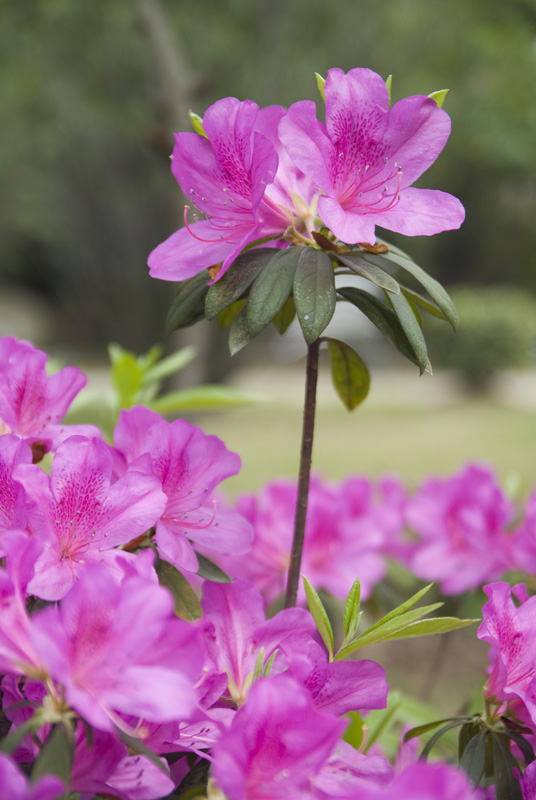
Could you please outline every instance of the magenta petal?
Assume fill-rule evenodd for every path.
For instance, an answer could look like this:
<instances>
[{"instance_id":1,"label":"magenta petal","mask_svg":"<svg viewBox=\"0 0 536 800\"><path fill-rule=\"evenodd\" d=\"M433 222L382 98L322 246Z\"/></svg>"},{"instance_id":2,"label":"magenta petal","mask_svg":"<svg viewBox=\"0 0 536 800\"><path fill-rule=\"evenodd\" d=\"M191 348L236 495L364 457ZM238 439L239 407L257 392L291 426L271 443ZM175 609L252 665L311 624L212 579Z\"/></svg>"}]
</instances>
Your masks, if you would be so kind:
<instances>
[{"instance_id":1,"label":"magenta petal","mask_svg":"<svg viewBox=\"0 0 536 800\"><path fill-rule=\"evenodd\" d=\"M326 134L324 125L317 120L315 103L309 101L300 101L289 108L287 115L283 117L279 125L279 136L285 148L296 167L311 179L320 190L328 193L332 192L332 184L329 168L331 157L332 147Z\"/></svg>"},{"instance_id":2,"label":"magenta petal","mask_svg":"<svg viewBox=\"0 0 536 800\"><path fill-rule=\"evenodd\" d=\"M110 794L118 793L129 800L155 800L169 795L175 787L174 782L155 764L144 756L125 756L116 766L115 771L107 778L107 784L111 790ZM161 759L164 766L167 766L165 760Z\"/></svg>"},{"instance_id":3,"label":"magenta petal","mask_svg":"<svg viewBox=\"0 0 536 800\"><path fill-rule=\"evenodd\" d=\"M385 670L378 664L368 659L356 662L346 661L335 662L328 665L326 681L314 698L315 706L337 716L359 709L378 709L385 708L387 699L388 687L385 678Z\"/></svg>"},{"instance_id":4,"label":"magenta petal","mask_svg":"<svg viewBox=\"0 0 536 800\"><path fill-rule=\"evenodd\" d=\"M374 222L378 225L392 231L411 236L424 235L433 235L446 230L458 229L464 221L465 215L464 207L457 198L447 193L436 190L408 188L401 191L398 203L387 211L374 213Z\"/></svg>"},{"instance_id":5,"label":"magenta petal","mask_svg":"<svg viewBox=\"0 0 536 800\"><path fill-rule=\"evenodd\" d=\"M184 535L193 542L197 543L219 554L236 556L243 555L250 551L253 534L251 524L239 514L232 511L219 511L215 506L206 505L187 513L175 526L178 536ZM171 530L170 520L166 520L167 528Z\"/></svg>"},{"instance_id":6,"label":"magenta petal","mask_svg":"<svg viewBox=\"0 0 536 800\"><path fill-rule=\"evenodd\" d=\"M235 244L219 237L211 223L203 220L194 222L187 228L181 228L153 250L149 255L148 262L151 277L171 281L183 281L224 260L235 248Z\"/></svg>"},{"instance_id":7,"label":"magenta petal","mask_svg":"<svg viewBox=\"0 0 536 800\"><path fill-rule=\"evenodd\" d=\"M176 525L165 520L158 520L156 524L156 533L155 540L158 546L159 553L164 559L176 567L191 572L197 572L199 565L193 547L184 534L184 531L179 531Z\"/></svg>"},{"instance_id":8,"label":"magenta petal","mask_svg":"<svg viewBox=\"0 0 536 800\"><path fill-rule=\"evenodd\" d=\"M318 212L323 222L340 240L349 244L362 243L374 244L376 240L375 231L376 215L358 214L345 210L333 197L321 196L318 202Z\"/></svg>"}]
</instances>

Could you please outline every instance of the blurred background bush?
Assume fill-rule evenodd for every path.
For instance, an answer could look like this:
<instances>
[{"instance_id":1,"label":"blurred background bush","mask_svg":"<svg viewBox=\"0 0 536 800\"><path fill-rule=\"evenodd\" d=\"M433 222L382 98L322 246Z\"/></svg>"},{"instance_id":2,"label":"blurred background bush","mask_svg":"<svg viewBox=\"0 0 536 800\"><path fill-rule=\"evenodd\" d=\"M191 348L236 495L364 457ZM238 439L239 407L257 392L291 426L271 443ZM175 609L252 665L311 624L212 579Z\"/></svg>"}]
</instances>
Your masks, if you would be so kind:
<instances>
[{"instance_id":1,"label":"blurred background bush","mask_svg":"<svg viewBox=\"0 0 536 800\"><path fill-rule=\"evenodd\" d=\"M525 293L536 291L533 247L536 210L536 103L536 10L531 0L396 0L340 0L335 4L312 0L242 0L191 2L184 0L99 0L74 3L70 0L4 0L0 4L1 121L3 142L0 154L0 332L31 336L46 347L61 342L88 356L112 340L141 353L164 336L164 320L174 286L147 278L146 254L180 225L183 199L168 169L174 130L189 129L188 108L200 114L220 96L250 97L262 105L317 98L315 71L325 75L330 67L368 66L384 76L393 73L393 100L450 87L445 107L453 120L453 131L444 153L420 184L459 195L467 208L467 220L461 231L403 242L413 257L444 283L514 283ZM217 379L230 368L223 337L220 346L205 347L204 378ZM174 334L173 347L205 337L203 322L194 333ZM236 364L244 364L255 344L237 357ZM503 303L517 302L510 293Z\"/></svg>"}]
</instances>

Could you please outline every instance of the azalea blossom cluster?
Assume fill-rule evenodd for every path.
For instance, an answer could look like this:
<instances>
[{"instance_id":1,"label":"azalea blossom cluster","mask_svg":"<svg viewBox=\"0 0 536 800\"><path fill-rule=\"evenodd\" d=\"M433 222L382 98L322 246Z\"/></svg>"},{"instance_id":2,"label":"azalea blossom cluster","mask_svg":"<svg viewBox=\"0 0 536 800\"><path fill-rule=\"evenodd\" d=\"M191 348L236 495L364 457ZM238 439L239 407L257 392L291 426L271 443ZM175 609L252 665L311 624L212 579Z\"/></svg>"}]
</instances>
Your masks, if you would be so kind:
<instances>
[{"instance_id":1,"label":"azalea blossom cluster","mask_svg":"<svg viewBox=\"0 0 536 800\"><path fill-rule=\"evenodd\" d=\"M375 481L356 475L339 483L327 482L317 475L311 480L302 569L315 586L342 600L347 596L356 575L361 577L361 598L367 599L375 585L385 576L389 559L393 560L421 579L437 582L443 594L458 594L475 589L510 572L536 573L536 491L531 493L524 509L518 507L507 497L490 466L469 464L450 476L426 478L416 490L409 491L398 476L386 475ZM239 495L231 507L251 523L255 534L247 559L217 556L218 562L230 576L248 579L259 589L267 606L283 593L291 549L297 489L295 481L279 480L268 484L256 493Z\"/></svg>"},{"instance_id":2,"label":"azalea blossom cluster","mask_svg":"<svg viewBox=\"0 0 536 800\"><path fill-rule=\"evenodd\" d=\"M211 498L214 488L241 465L220 440L183 421L168 423L142 406L122 412L110 446L91 429L61 427L61 436L49 435L45 420L60 419L66 409L63 396L58 400L53 389L66 374L79 389L85 378L74 367L48 377L44 368L46 356L31 345L11 338L0 342L5 357L1 379L7 432L0 436L0 545L5 567L0 569L0 663L2 707L16 741L11 756L0 755L0 772L6 797L46 800L62 796L66 786L52 775L30 783L15 765L37 763L47 741L64 729L72 731L72 760L67 789L88 799L100 793L130 800L166 797L186 776L195 762L206 763L217 786L230 798L267 798L274 795L306 798L403 797L413 779L396 774L382 755L361 753L341 739L347 724L344 713L384 708L388 690L383 669L373 661L331 661L310 612L301 608L287 609L266 620L262 596L251 583L238 579L228 585L203 581L200 620L188 622L176 616L173 596L159 581L154 557L192 576L199 566L195 547L228 556L248 552L253 537L249 522L237 512L221 509ZM465 777L448 767L411 766L417 780L461 787L462 796L473 796ZM126 743L136 740L150 750L133 755ZM35 461L48 451L50 475ZM36 374L28 369L35 360L44 367Z\"/></svg>"},{"instance_id":3,"label":"azalea blossom cluster","mask_svg":"<svg viewBox=\"0 0 536 800\"><path fill-rule=\"evenodd\" d=\"M240 101L232 96L215 102L205 113L196 133L177 133L171 170L196 213L189 221L190 205L185 207L185 226L161 244L149 256L150 275L163 280L182 281L220 263L213 276L221 277L243 249L261 242L279 248L297 243L313 245L313 233L327 227L336 239L348 244L376 242L375 226L409 235L431 235L461 226L465 210L456 198L442 191L412 188L412 184L433 164L450 135L450 118L431 97L413 95L390 106L389 90L382 77L368 69L330 70L322 89L325 100L325 122L319 121L313 101L298 101L287 110L277 105L261 109L251 100Z\"/></svg>"}]
</instances>

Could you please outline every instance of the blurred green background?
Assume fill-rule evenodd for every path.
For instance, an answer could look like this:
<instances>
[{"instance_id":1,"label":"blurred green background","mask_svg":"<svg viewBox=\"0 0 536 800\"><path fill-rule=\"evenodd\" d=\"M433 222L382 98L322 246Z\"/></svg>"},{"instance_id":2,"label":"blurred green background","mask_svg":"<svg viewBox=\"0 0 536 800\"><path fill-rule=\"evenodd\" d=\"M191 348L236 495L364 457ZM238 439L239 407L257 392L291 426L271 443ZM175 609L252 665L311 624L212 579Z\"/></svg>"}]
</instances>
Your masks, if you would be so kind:
<instances>
[{"instance_id":1,"label":"blurred green background","mask_svg":"<svg viewBox=\"0 0 536 800\"><path fill-rule=\"evenodd\" d=\"M147 278L147 253L181 224L183 198L168 169L174 130L189 129L188 108L202 115L207 106L222 96L248 97L263 105L318 98L314 72L366 66L393 80L393 99L450 88L445 107L452 119L453 132L443 154L419 184L460 196L468 215L461 231L397 242L444 284L514 284L530 299L536 288L533 249L536 212L536 8L531 0L343 0L333 3L305 0L206 0L202 3L183 0L3 0L0 4L1 121L0 180L0 334L14 333L63 354L71 363L103 358L109 340L140 353L164 338L164 321L174 286ZM512 430L502 403L480 407L481 400L455 406L474 409L467 423L437 419L452 457L433 443L438 433L424 432L428 456L410 443L423 440L407 418L414 414L416 427L423 422L423 407L397 410L397 391L389 390L390 411L383 413L381 401L356 414L379 415L376 429L369 419L370 455L358 438L354 446L355 470L402 469L420 458L420 475L430 468L446 471L469 457L503 458L490 441L504 441L507 453L499 467L509 473L520 444L533 443L536 436L533 411L512 411ZM299 358L300 348L276 346L265 336L230 361L224 338L205 322L187 332L172 334L169 350L194 341L201 350L195 375L188 373L186 380L220 380L231 370L281 357ZM395 441L401 431L407 432L396 456L373 461L379 435ZM374 366L401 366L373 345L369 349L374 382ZM359 421L341 411L341 431L358 431ZM529 306L515 315L520 327L535 327ZM517 367L535 363L531 340L519 360ZM283 409L274 412L272 430L285 431ZM474 440L475 422L491 416L489 428ZM299 411L293 409L288 423L299 434ZM236 422L247 442L252 441L249 426ZM289 376L281 378L281 394L290 392ZM209 418L208 426L232 425L233 411L227 423ZM263 408L251 428L258 431ZM288 448L289 439L282 434L281 449ZM454 342L446 325L441 335ZM451 431L466 431L457 442ZM331 471L343 471L339 459Z\"/></svg>"}]
</instances>

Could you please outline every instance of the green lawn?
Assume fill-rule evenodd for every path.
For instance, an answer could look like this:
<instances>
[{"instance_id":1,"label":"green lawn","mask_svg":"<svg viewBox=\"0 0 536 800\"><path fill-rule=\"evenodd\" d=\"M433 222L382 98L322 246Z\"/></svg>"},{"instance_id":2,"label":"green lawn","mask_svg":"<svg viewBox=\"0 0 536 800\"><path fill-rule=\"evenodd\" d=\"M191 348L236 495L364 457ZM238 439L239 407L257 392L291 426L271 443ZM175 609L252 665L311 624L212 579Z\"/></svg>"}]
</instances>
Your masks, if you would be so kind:
<instances>
[{"instance_id":1,"label":"green lawn","mask_svg":"<svg viewBox=\"0 0 536 800\"><path fill-rule=\"evenodd\" d=\"M331 405L318 408L312 467L330 479L339 479L350 473L362 473L372 477L388 472L399 473L410 486L414 486L430 473L450 474L470 460L484 461L493 465L502 481L521 479L523 487L536 486L536 412L501 406L482 400L473 400L440 407L418 408L365 405L351 413ZM226 482L227 492L254 491L265 482L281 476L293 477L297 475L301 427L301 410L297 407L259 406L196 416L195 421L207 431L221 437L229 448L241 454L243 466L240 474Z\"/></svg>"}]
</instances>

